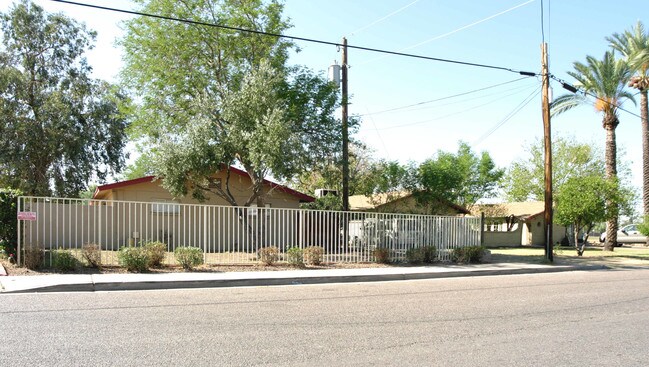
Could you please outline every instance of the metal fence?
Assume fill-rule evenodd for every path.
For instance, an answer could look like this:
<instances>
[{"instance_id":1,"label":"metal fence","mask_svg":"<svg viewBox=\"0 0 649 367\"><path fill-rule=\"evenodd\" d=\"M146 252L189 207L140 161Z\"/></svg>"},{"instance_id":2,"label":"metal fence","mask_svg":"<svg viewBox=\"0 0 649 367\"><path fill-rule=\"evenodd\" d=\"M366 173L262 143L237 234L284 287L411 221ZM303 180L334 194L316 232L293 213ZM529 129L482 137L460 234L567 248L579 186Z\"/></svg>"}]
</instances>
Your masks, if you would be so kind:
<instances>
[{"instance_id":1,"label":"metal fence","mask_svg":"<svg viewBox=\"0 0 649 367\"><path fill-rule=\"evenodd\" d=\"M185 204L34 197L20 197L18 203L18 236L19 256L28 248L44 249L46 259L52 256L52 250L61 249L81 250L83 245L94 244L101 246L104 261L116 261L116 252L123 246L137 246L150 241L165 242L170 253L182 246L198 247L203 250L206 264L248 263L257 261L257 252L260 248L273 246L278 248L281 260L285 258L287 250L293 247L319 246L324 249L324 262L367 262L373 260L373 250L378 247L387 248L393 261L404 261L408 249L433 245L437 247L439 260L449 260L453 248L480 245L481 227L480 218L378 213L370 212L350 212L273 208L243 207ZM166 262L173 262L173 256L168 254Z\"/></svg>"}]
</instances>

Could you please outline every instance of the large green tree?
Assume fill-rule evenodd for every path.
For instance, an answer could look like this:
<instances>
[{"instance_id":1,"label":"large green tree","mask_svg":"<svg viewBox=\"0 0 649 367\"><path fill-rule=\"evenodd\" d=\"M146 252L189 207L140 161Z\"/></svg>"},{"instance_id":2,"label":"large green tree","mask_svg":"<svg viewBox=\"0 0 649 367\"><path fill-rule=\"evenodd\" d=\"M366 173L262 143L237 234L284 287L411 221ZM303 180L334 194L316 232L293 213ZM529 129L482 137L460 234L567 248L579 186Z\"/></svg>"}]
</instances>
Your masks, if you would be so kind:
<instances>
[{"instance_id":1,"label":"large green tree","mask_svg":"<svg viewBox=\"0 0 649 367\"><path fill-rule=\"evenodd\" d=\"M137 92L141 100L134 112L135 116L132 132L135 136L154 140L168 133L176 133L183 130L193 117L201 113L204 104L196 103L200 98L218 107L229 91L238 90L244 76L264 60L281 73L285 72L288 52L293 45L279 38L215 27L141 16L125 22L126 35L118 42L123 46L125 54L122 78L125 84ZM290 25L282 18L283 6L277 1L247 0L134 0L143 12L199 22L277 34L283 33Z\"/></svg>"},{"instance_id":2,"label":"large green tree","mask_svg":"<svg viewBox=\"0 0 649 367\"><path fill-rule=\"evenodd\" d=\"M507 170L502 182L505 195L509 201L522 201L535 200L540 201L544 200L544 149L543 140L539 140L525 147L525 153L512 162ZM558 190L566 181L573 177L579 177L591 175L599 175L604 176L604 162L601 152L588 142L579 142L575 138L555 136L552 143L553 171L553 187Z\"/></svg>"},{"instance_id":3,"label":"large green tree","mask_svg":"<svg viewBox=\"0 0 649 367\"><path fill-rule=\"evenodd\" d=\"M593 101L589 96L593 94L596 98L594 102L596 110L603 114L602 125L606 133L605 156L605 177L613 182L617 182L617 148L615 131L619 123L617 111L621 104L626 100L635 101L632 94L625 90L626 83L630 80L632 72L625 60L619 60L615 58L613 52L607 51L601 61L591 56L587 56L585 64L580 62L574 62L574 70L567 73L576 80L587 95L579 93L562 95L551 104L551 115L557 115L581 105L592 105ZM607 219L607 229L605 249L612 252L617 239L618 219L616 215ZM611 199L606 201L611 212L618 203Z\"/></svg>"},{"instance_id":4,"label":"large green tree","mask_svg":"<svg viewBox=\"0 0 649 367\"><path fill-rule=\"evenodd\" d=\"M558 188L555 197L556 207L555 218L556 222L567 227L573 226L574 245L578 256L582 256L585 246L585 242L579 247L578 238L581 232L588 233L594 224L618 216L617 208L606 204L607 199L613 200L622 208L628 210L631 206L632 200L628 200L633 196L620 190L620 186L600 175L589 175L587 176L571 176Z\"/></svg>"},{"instance_id":5,"label":"large green tree","mask_svg":"<svg viewBox=\"0 0 649 367\"><path fill-rule=\"evenodd\" d=\"M154 173L165 178L163 184L175 195L191 194L202 200L208 190L234 205L248 205L263 198L262 182L267 175L282 180L289 180L307 167L325 159L341 149L340 123L332 116L339 103L337 87L305 68L287 65L288 50L294 45L277 37L202 25L144 17L138 17L126 23L126 36L121 41L126 53L123 75L125 83L140 94L140 102L134 112L136 117L132 133L143 145L154 148ZM277 1L245 0L193 0L180 2L171 0L136 1L145 12L202 22L277 34L281 33L290 26L282 17L282 5ZM252 195L243 202L237 202L229 192L228 179L223 189L208 188L209 175L233 164L243 167L253 182Z\"/></svg>"},{"instance_id":6,"label":"large green tree","mask_svg":"<svg viewBox=\"0 0 649 367\"><path fill-rule=\"evenodd\" d=\"M120 171L124 163L122 151L125 144L125 130L127 123L118 108L126 99L115 87L90 77L91 70L83 54L92 47L96 34L62 14L48 14L39 6L24 0L12 6L8 13L0 15L0 24L2 28L2 48L0 52L0 114L4 122L0 125L0 185L18 188L27 194L44 195L75 196L84 189L91 178L104 179L108 173Z\"/></svg>"},{"instance_id":7,"label":"large green tree","mask_svg":"<svg viewBox=\"0 0 649 367\"><path fill-rule=\"evenodd\" d=\"M634 72L629 82L629 86L639 91L640 97L641 129L643 166L643 192L642 196L643 200L644 215L649 217L649 112L648 107L649 73L649 31L646 30L642 22L638 21L635 27L620 34L616 33L609 38L607 38L612 48L619 52L625 59Z\"/></svg>"},{"instance_id":8,"label":"large green tree","mask_svg":"<svg viewBox=\"0 0 649 367\"><path fill-rule=\"evenodd\" d=\"M499 182L505 171L497 167L490 155L486 151L476 154L467 143L460 142L456 153L439 151L431 158L420 164L409 183L411 191L415 192L419 202L429 202L441 199L467 207L474 205L479 199L492 197L496 195Z\"/></svg>"},{"instance_id":9,"label":"large green tree","mask_svg":"<svg viewBox=\"0 0 649 367\"><path fill-rule=\"evenodd\" d=\"M258 68L252 70L244 79L239 90L229 91L216 110L211 103L203 104L202 112L187 122L185 132L169 136L160 144L156 155L153 159L155 173L164 178L163 185L177 196L190 194L201 201L207 192L222 198L232 205L263 204L264 195L263 184L264 178L270 175L280 180L289 180L317 161L329 155L340 147L336 137L340 130L339 125L331 116L336 105L335 86L320 78L307 73L293 78L289 81L285 80L282 73L263 62ZM224 187L210 185L210 178L214 173L235 163L243 166L252 180L251 195L243 202L238 202L229 189L229 174L226 179ZM301 106L294 106L306 97L322 106L322 115L312 114ZM317 120L324 126L309 128ZM318 101L320 93L327 99Z\"/></svg>"}]
</instances>

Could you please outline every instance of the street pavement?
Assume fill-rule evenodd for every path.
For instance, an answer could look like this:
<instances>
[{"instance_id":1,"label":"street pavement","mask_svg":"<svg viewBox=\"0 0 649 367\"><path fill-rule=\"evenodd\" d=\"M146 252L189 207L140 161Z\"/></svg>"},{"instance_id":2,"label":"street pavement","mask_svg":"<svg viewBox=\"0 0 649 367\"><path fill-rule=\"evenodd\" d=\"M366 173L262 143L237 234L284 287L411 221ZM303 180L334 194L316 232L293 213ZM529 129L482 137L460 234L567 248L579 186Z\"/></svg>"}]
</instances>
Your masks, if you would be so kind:
<instances>
[{"instance_id":1,"label":"street pavement","mask_svg":"<svg viewBox=\"0 0 649 367\"><path fill-rule=\"evenodd\" d=\"M391 366L517 366L646 366L649 359L649 268L632 268L495 276L479 276L384 282L109 292L77 292L10 294L0 295L0 321L3 339L0 345L0 366L22 367L43 366L194 366L293 366L297 367L364 366L370 367Z\"/></svg>"},{"instance_id":2,"label":"street pavement","mask_svg":"<svg viewBox=\"0 0 649 367\"><path fill-rule=\"evenodd\" d=\"M148 274L131 273L125 274L60 274L33 276L0 276L0 293L80 292L139 290L236 287L303 284L346 283L406 280L499 275L545 273L584 270L600 270L608 267L602 263L588 263L547 265L523 263L497 263L462 265L406 266L400 267L310 270L269 271L249 272L193 273L192 272L178 273Z\"/></svg>"}]
</instances>

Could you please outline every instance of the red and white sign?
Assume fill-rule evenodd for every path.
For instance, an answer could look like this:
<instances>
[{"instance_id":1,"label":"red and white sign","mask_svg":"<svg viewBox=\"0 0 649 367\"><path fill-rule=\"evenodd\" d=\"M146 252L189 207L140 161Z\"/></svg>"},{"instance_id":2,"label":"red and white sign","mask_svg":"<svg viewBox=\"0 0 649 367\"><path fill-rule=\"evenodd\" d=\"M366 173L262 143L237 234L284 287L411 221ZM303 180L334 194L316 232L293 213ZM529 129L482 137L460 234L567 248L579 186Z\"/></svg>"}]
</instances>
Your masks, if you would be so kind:
<instances>
[{"instance_id":1,"label":"red and white sign","mask_svg":"<svg viewBox=\"0 0 649 367\"><path fill-rule=\"evenodd\" d=\"M32 221L36 221L37 217L37 213L35 212L18 212L18 220Z\"/></svg>"}]
</instances>

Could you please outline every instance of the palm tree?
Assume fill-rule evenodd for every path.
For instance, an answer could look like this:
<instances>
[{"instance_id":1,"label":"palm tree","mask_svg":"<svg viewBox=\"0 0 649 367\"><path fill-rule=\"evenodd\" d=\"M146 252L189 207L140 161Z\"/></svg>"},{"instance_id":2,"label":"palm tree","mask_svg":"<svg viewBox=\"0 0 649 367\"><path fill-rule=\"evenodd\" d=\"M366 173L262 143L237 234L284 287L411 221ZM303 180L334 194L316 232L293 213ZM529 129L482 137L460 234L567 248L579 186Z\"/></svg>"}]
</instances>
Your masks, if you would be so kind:
<instances>
[{"instance_id":1,"label":"palm tree","mask_svg":"<svg viewBox=\"0 0 649 367\"><path fill-rule=\"evenodd\" d=\"M557 115L581 105L594 103L589 97L596 97L594 104L597 111L603 113L602 125L606 132L605 161L605 174L607 179L617 182L617 154L615 129L619 124L617 110L625 100L630 100L635 104L634 96L624 89L632 74L631 70L625 60L616 60L612 51L607 51L601 61L591 56L587 56L585 64L578 62L574 63L574 71L568 72L579 84L583 93L567 94L559 97L551 104L551 115ZM617 240L618 219L617 214L618 204L607 199L607 210L611 215L607 222L607 228L605 250L612 251Z\"/></svg>"},{"instance_id":2,"label":"palm tree","mask_svg":"<svg viewBox=\"0 0 649 367\"><path fill-rule=\"evenodd\" d=\"M611 37L607 37L611 47L623 56L631 68L634 73L629 82L629 86L638 90L640 95L641 128L643 159L643 205L645 217L649 216L649 118L647 89L649 89L649 33L645 29L642 23L639 20L635 27L620 34L615 33Z\"/></svg>"}]
</instances>

